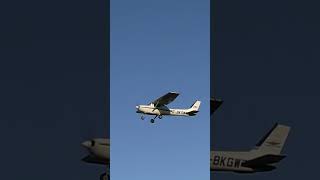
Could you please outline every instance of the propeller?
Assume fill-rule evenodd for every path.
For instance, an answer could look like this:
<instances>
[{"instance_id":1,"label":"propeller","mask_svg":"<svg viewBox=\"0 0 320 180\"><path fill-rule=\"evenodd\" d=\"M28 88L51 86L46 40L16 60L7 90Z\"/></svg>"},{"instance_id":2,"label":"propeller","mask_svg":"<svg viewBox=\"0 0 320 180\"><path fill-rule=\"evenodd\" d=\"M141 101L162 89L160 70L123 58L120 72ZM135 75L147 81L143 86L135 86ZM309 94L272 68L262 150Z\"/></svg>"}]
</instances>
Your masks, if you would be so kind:
<instances>
[{"instance_id":1,"label":"propeller","mask_svg":"<svg viewBox=\"0 0 320 180\"><path fill-rule=\"evenodd\" d=\"M135 110L137 111L140 106L140 105L137 101L135 104Z\"/></svg>"},{"instance_id":2,"label":"propeller","mask_svg":"<svg viewBox=\"0 0 320 180\"><path fill-rule=\"evenodd\" d=\"M86 141L85 141L81 143L83 147L88 148L94 147L96 143L94 139Z\"/></svg>"}]
</instances>

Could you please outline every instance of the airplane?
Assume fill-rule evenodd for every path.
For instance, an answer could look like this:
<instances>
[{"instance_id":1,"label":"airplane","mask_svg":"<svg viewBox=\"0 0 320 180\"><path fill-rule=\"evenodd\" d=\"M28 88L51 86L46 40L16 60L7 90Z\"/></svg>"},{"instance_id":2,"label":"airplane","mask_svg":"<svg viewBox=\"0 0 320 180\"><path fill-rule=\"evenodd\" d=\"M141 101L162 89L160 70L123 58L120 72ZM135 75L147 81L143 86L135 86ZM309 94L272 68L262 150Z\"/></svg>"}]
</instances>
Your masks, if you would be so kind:
<instances>
[{"instance_id":1,"label":"airplane","mask_svg":"<svg viewBox=\"0 0 320 180\"><path fill-rule=\"evenodd\" d=\"M282 124L277 124L257 143L255 148L249 151L210 151L210 171L223 171L241 173L253 173L257 172L270 171L276 169L275 164L279 162L287 156L280 153L284 145L290 130L290 126L280 125ZM90 140L81 143L88 151L90 154L82 159L84 162L105 165L107 166L107 171L100 176L100 180L110 180L110 140L102 138L98 138ZM221 105L223 101L212 98L210 104L212 113Z\"/></svg>"},{"instance_id":2,"label":"airplane","mask_svg":"<svg viewBox=\"0 0 320 180\"><path fill-rule=\"evenodd\" d=\"M238 173L252 173L270 171L276 169L276 163L278 163L286 157L286 155L280 154L285 144L287 138L290 131L290 127L288 126L276 123L272 129L257 143L255 147L249 151L210 151L210 172L219 171L226 171ZM222 101L218 101L212 98L210 103L212 109L211 113L214 113L217 108L221 105ZM215 104L220 104L217 106L212 106Z\"/></svg>"},{"instance_id":3,"label":"airplane","mask_svg":"<svg viewBox=\"0 0 320 180\"><path fill-rule=\"evenodd\" d=\"M194 116L199 112L199 108L201 103L202 102L197 100L190 108L186 109L169 109L166 105L170 104L171 102L175 100L179 93L175 92L170 92L153 101L147 105L140 105L136 106L136 113L138 113L150 115L155 115L155 117L149 122L153 123L157 117L162 120L162 116L166 115L177 116ZM141 119L144 120L144 116L142 114Z\"/></svg>"},{"instance_id":4,"label":"airplane","mask_svg":"<svg viewBox=\"0 0 320 180\"><path fill-rule=\"evenodd\" d=\"M110 141L109 139L101 138L95 138L97 139L93 139L82 142L81 145L85 148L86 148L89 153L86 157L82 158L82 162L83 161L87 163L97 164L104 165L107 167L107 171L104 173L100 175L100 180L110 180Z\"/></svg>"}]
</instances>

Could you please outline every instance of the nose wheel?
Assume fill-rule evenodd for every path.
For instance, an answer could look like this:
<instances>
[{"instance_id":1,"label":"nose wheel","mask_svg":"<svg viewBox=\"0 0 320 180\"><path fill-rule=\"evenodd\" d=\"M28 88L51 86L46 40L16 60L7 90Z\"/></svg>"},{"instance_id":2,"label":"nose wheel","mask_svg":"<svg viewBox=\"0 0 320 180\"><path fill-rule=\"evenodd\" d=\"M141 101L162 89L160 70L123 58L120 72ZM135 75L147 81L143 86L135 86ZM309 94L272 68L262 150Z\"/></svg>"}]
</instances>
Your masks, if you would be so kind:
<instances>
[{"instance_id":1,"label":"nose wheel","mask_svg":"<svg viewBox=\"0 0 320 180\"><path fill-rule=\"evenodd\" d=\"M141 116L141 120L144 120L146 118L143 116Z\"/></svg>"}]
</instances>

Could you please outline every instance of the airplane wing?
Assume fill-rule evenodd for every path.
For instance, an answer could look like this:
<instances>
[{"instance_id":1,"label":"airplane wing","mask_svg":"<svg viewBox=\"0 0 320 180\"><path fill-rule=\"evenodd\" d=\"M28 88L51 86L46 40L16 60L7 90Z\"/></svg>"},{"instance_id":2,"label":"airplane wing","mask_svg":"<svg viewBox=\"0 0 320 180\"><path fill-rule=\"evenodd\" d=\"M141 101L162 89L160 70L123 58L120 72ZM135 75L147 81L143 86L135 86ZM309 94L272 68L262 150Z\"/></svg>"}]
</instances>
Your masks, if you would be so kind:
<instances>
[{"instance_id":1,"label":"airplane wing","mask_svg":"<svg viewBox=\"0 0 320 180\"><path fill-rule=\"evenodd\" d=\"M100 159L94 157L90 155L87 156L83 158L82 157L82 161L86 162L86 163L101 164L109 164L108 160Z\"/></svg>"},{"instance_id":2,"label":"airplane wing","mask_svg":"<svg viewBox=\"0 0 320 180\"><path fill-rule=\"evenodd\" d=\"M242 163L242 166L248 167L252 168L265 166L267 165L276 163L280 161L286 157L285 155L277 155L267 154L269 155L260 156L262 157L255 158L251 160L245 161L247 162Z\"/></svg>"},{"instance_id":3,"label":"airplane wing","mask_svg":"<svg viewBox=\"0 0 320 180\"><path fill-rule=\"evenodd\" d=\"M170 92L161 97L157 99L152 102L150 102L156 106L154 107L158 107L169 104L170 103L176 99L176 97L180 94L176 92Z\"/></svg>"},{"instance_id":4,"label":"airplane wing","mask_svg":"<svg viewBox=\"0 0 320 180\"><path fill-rule=\"evenodd\" d=\"M215 110L219 108L223 102L223 101L215 99L216 98L211 98L210 101L210 114L212 114L216 111Z\"/></svg>"}]
</instances>

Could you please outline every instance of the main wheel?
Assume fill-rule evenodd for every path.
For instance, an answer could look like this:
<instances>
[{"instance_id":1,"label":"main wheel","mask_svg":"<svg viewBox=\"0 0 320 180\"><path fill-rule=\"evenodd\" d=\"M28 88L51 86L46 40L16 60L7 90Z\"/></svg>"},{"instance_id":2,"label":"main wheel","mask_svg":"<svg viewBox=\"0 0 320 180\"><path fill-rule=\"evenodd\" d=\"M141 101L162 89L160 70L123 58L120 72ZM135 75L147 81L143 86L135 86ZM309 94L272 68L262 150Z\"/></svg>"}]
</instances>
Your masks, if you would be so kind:
<instances>
[{"instance_id":1,"label":"main wheel","mask_svg":"<svg viewBox=\"0 0 320 180\"><path fill-rule=\"evenodd\" d=\"M162 119L162 115L158 116L160 118L158 119Z\"/></svg>"},{"instance_id":2,"label":"main wheel","mask_svg":"<svg viewBox=\"0 0 320 180\"><path fill-rule=\"evenodd\" d=\"M150 122L153 123L156 121L153 119L151 119Z\"/></svg>"}]
</instances>

